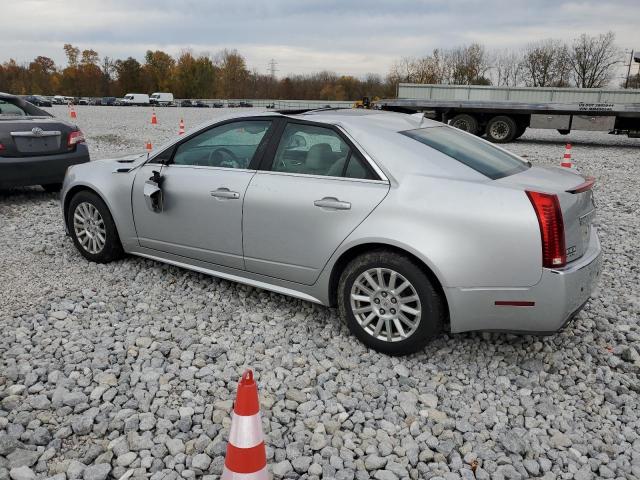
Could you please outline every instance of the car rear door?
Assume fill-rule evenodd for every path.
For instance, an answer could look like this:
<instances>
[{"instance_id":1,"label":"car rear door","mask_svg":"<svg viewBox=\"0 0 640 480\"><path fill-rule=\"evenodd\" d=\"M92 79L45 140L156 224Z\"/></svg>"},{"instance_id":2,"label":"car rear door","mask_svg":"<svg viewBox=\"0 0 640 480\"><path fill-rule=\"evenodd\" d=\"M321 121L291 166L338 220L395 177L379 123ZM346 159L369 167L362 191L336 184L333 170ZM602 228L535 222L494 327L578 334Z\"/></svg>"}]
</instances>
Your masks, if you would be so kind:
<instances>
[{"instance_id":1,"label":"car rear door","mask_svg":"<svg viewBox=\"0 0 640 480\"><path fill-rule=\"evenodd\" d=\"M242 213L244 196L248 185L255 172L256 164L263 152L274 121L268 118L235 120L214 126L191 136L153 159L164 160L168 165L152 162L142 166L136 174L132 194L132 207L138 239L141 246L158 251L219 265L240 269L244 268L242 245ZM161 176L162 207L159 211L151 209L147 197L150 178L154 176L154 170Z\"/></svg>"},{"instance_id":2,"label":"car rear door","mask_svg":"<svg viewBox=\"0 0 640 480\"><path fill-rule=\"evenodd\" d=\"M385 197L389 189L389 182L381 176L369 159L355 147L343 133L333 126L290 120L280 128L281 133L272 140L267 157L263 161L261 168L251 180L245 198L243 221L243 241L245 266L248 271L308 285L314 283L333 252L352 231L362 222Z\"/></svg>"}]
</instances>

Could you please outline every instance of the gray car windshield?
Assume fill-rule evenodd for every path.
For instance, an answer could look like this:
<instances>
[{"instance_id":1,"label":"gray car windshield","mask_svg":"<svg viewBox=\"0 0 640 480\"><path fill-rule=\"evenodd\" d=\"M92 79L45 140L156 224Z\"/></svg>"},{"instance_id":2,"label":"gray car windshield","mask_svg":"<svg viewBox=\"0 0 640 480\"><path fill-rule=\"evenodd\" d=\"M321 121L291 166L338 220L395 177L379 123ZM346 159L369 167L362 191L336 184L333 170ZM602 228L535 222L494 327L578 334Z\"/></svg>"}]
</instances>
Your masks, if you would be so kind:
<instances>
[{"instance_id":1,"label":"gray car windshield","mask_svg":"<svg viewBox=\"0 0 640 480\"><path fill-rule=\"evenodd\" d=\"M482 174L492 179L498 179L521 172L530 168L530 164L513 155L506 152L473 136L460 132L453 128L444 127L433 127L404 131L400 133L428 146L464 164Z\"/></svg>"}]
</instances>

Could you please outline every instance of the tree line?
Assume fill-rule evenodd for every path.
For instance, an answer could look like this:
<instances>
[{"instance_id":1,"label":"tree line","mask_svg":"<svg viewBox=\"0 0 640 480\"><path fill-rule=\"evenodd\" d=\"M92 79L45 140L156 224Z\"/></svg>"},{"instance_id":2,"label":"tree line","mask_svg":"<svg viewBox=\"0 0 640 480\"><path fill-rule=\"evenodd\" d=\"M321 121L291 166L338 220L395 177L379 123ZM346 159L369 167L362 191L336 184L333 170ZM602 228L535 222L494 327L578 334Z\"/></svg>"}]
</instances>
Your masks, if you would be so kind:
<instances>
[{"instance_id":1,"label":"tree line","mask_svg":"<svg viewBox=\"0 0 640 480\"><path fill-rule=\"evenodd\" d=\"M477 43L445 50L435 49L431 54L417 58L405 57L394 63L389 76L393 82L470 85L601 88L610 85L616 71L616 66L624 64L622 53L615 43L615 36L613 31L598 35L582 34L569 43L554 39L547 39L529 44L522 50L489 50ZM639 78L637 74L633 80L636 86Z\"/></svg>"},{"instance_id":2,"label":"tree line","mask_svg":"<svg viewBox=\"0 0 640 480\"><path fill-rule=\"evenodd\" d=\"M50 57L40 56L27 63L19 64L12 59L0 64L0 90L17 94L62 95L80 97L122 96L127 93L173 92L176 98L225 98L354 100L365 96L394 97L398 82L471 85L580 87L591 88L608 86L612 80L617 65L624 63L612 32L593 36L582 34L570 43L549 39L530 44L521 50L489 50L478 42L449 49L437 49L422 57L404 57L395 62L386 76L371 73L359 78L327 71L310 74L290 75L280 78L250 70L244 57L237 50L223 50L214 55L197 54L185 49L176 58L160 50L146 52L143 63L134 58L118 59L102 57L93 49L80 50L76 45L64 44L67 66L58 66ZM638 88L640 79L638 75L632 78L629 86Z\"/></svg>"}]
</instances>

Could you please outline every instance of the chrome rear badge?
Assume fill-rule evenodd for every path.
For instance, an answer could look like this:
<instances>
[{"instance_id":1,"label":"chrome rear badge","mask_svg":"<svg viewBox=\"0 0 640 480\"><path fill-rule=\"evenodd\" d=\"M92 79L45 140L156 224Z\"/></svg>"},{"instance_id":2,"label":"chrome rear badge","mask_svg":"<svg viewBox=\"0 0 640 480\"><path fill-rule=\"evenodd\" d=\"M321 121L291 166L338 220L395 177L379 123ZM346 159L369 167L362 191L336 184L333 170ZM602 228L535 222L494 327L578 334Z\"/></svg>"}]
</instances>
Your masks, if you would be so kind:
<instances>
[{"instance_id":1,"label":"chrome rear badge","mask_svg":"<svg viewBox=\"0 0 640 480\"><path fill-rule=\"evenodd\" d=\"M32 129L32 134L37 137L42 136L43 132L42 128L38 127L36 127Z\"/></svg>"}]
</instances>

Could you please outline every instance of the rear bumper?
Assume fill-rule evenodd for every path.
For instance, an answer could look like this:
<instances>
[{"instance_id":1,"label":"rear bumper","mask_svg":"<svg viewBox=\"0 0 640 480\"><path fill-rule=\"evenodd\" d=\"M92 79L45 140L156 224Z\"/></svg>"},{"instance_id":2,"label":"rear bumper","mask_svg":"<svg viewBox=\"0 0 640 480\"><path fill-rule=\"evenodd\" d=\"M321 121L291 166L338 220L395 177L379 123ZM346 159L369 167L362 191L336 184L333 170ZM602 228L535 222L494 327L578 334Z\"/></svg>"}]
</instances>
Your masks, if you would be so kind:
<instances>
[{"instance_id":1,"label":"rear bumper","mask_svg":"<svg viewBox=\"0 0 640 480\"><path fill-rule=\"evenodd\" d=\"M82 143L77 145L75 151L56 155L37 156L18 158L4 158L0 156L0 188L45 184L62 183L66 171L69 166L89 162L90 160L89 152L86 144Z\"/></svg>"},{"instance_id":2,"label":"rear bumper","mask_svg":"<svg viewBox=\"0 0 640 480\"><path fill-rule=\"evenodd\" d=\"M595 227L591 231L591 235L588 247L583 256L561 269L544 269L539 283L532 287L520 288L503 288L481 289L447 288L446 292L450 307L452 333L472 330L519 332L533 334L548 334L558 331L584 306L597 284L602 264L602 251ZM534 304L525 306L495 305L495 301L502 302L529 302Z\"/></svg>"}]
</instances>

